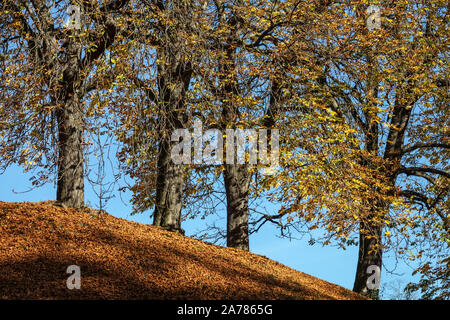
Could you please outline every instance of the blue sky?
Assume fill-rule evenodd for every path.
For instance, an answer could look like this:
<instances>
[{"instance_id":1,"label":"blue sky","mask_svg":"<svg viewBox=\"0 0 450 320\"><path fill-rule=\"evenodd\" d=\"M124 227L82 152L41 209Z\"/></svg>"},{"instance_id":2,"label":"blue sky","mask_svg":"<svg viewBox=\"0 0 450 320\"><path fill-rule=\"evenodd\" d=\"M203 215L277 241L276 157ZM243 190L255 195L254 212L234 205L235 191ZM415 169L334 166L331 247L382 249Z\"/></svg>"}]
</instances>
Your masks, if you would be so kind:
<instances>
[{"instance_id":1,"label":"blue sky","mask_svg":"<svg viewBox=\"0 0 450 320\"><path fill-rule=\"evenodd\" d=\"M329 246L324 247L317 245L312 246L308 244L308 238L290 241L286 239L277 237L279 233L274 226L267 225L258 232L250 237L250 250L254 253L268 257L292 268L342 286L352 290L358 252L356 246L344 250ZM13 166L0 176L0 201L6 201L13 202L54 200L56 196L56 190L53 184L49 184L31 191L23 193L31 188L31 184L28 179L32 175L23 172L22 168ZM108 202L106 209L111 215L146 224L151 224L150 212L139 214L131 215L132 208L128 202L131 197L130 192L124 193L120 196L115 192L116 196ZM382 269L381 287L399 282L404 286L413 279L418 280L411 276L413 269L400 261L395 270L395 274L391 274ZM204 220L197 219L185 221L182 226L185 230L187 235L191 235L204 226ZM86 202L92 207L96 207L97 198L90 184L86 182ZM388 268L393 269L395 265L395 259L385 255L385 263Z\"/></svg>"}]
</instances>

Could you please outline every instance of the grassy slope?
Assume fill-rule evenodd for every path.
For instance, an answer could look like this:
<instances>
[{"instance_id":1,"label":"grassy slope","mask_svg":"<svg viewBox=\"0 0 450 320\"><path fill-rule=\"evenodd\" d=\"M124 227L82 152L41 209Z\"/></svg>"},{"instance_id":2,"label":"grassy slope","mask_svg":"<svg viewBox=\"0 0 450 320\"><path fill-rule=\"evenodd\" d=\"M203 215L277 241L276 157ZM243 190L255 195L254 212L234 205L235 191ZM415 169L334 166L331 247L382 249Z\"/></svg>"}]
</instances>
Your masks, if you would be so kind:
<instances>
[{"instance_id":1,"label":"grassy slope","mask_svg":"<svg viewBox=\"0 0 450 320\"><path fill-rule=\"evenodd\" d=\"M16 203L0 202L0 299L361 299L359 295L341 287L289 268L265 257L235 249L217 246L165 231L158 228L117 218L110 215L64 209L47 203ZM70 290L66 289L67 267L73 264L81 267L81 290Z\"/></svg>"}]
</instances>

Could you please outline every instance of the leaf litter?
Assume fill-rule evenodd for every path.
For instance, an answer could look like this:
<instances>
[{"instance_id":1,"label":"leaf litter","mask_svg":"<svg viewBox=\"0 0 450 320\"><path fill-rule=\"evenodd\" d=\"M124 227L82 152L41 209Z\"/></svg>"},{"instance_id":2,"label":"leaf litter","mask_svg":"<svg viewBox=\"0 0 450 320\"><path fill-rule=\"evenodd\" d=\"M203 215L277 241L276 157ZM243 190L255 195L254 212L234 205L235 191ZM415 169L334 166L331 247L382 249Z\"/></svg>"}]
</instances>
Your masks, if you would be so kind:
<instances>
[{"instance_id":1,"label":"leaf litter","mask_svg":"<svg viewBox=\"0 0 450 320\"><path fill-rule=\"evenodd\" d=\"M79 210L58 207L49 202L32 202L14 203L0 201L0 299L225 299L297 299L301 300L322 299L364 299L364 297L344 288L293 269L265 257L241 250L214 245L155 227L118 218L106 213L89 209ZM81 271L81 289L68 290L66 283L69 276L66 272L68 265L78 265Z\"/></svg>"}]
</instances>

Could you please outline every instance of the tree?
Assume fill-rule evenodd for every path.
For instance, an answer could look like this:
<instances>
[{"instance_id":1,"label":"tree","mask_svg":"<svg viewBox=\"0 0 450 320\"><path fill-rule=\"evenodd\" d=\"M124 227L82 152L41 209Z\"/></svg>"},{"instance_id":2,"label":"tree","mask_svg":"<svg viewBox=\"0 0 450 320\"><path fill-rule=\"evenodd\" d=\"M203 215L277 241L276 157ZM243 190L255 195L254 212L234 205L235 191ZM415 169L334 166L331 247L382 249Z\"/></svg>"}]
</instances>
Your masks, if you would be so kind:
<instances>
[{"instance_id":1,"label":"tree","mask_svg":"<svg viewBox=\"0 0 450 320\"><path fill-rule=\"evenodd\" d=\"M242 107L236 98L243 95L243 88L240 88L240 79L243 73L241 66L237 61L238 55L239 41L242 41L241 36L243 32L242 19L239 14L240 6L233 3L218 2L217 6L218 24L217 29L228 29L224 37L219 37L217 44L219 48L218 57L219 87L217 90L222 107L222 110L219 122L223 133L227 129L236 129L239 121L243 121L241 114L242 112ZM227 246L245 250L249 250L248 226L249 209L248 207L249 195L249 190L251 177L250 166L248 163L241 164L235 163L236 159L232 159L233 163L224 163L223 175L227 204ZM225 140L233 142L226 145L226 148L235 148L234 140L235 136L230 139Z\"/></svg>"},{"instance_id":2,"label":"tree","mask_svg":"<svg viewBox=\"0 0 450 320\"><path fill-rule=\"evenodd\" d=\"M203 3L194 1L181 2L171 1L155 1L148 4L148 13L141 16L142 25L140 29L141 33L136 42L135 55L129 58L131 66L127 74L135 90L145 93L146 106L141 106L138 101L134 110L126 107L119 111L123 116L122 126L118 131L118 137L125 144L121 155L122 159L127 160L127 172L138 181L132 188L135 193L134 203L137 211L142 211L154 207L153 224L174 231L184 232L181 228L181 211L186 177L186 169L184 165L175 163L172 158L173 148L179 141L172 141L172 135L176 129L185 129L190 123L193 111L191 86L198 70L197 66L199 53L204 54L203 39L199 37L202 21ZM130 112L138 113L130 117ZM126 91L127 96L134 94ZM136 120L143 125L136 125Z\"/></svg>"},{"instance_id":3,"label":"tree","mask_svg":"<svg viewBox=\"0 0 450 320\"><path fill-rule=\"evenodd\" d=\"M177 182L174 178L164 178L164 174L160 175L155 185L150 172L156 164L154 160L148 161L155 150L150 151L156 140L159 150L159 160L164 159L166 165L174 165L169 158L172 148L166 148L161 152L162 141L144 129L151 121L141 126L136 126L136 120L143 116L148 118L156 116L157 132L161 130L169 141L173 129L186 128L194 117L199 117L208 128L218 127L225 132L227 128L248 127L258 122L249 120L251 115L256 115L264 98L251 90L265 85L260 78L260 71L267 59L258 58L257 51L271 34L264 29L274 29L269 25L274 21L268 21L254 30L254 26L243 25L245 20L253 21L252 4L240 2L235 3L216 2L210 6L205 2L187 4L184 15L170 13L175 22L168 26L166 20L158 20L168 15L160 12L161 7L153 10L159 13L147 19L153 21L147 25L147 30L155 30L147 40L142 40L150 50L142 53L143 57L153 56L149 60L161 62L179 72L181 69L176 64L189 62L192 69L191 79L185 82L184 95L176 109L180 117L178 122L168 121L170 126L169 130L158 127L167 120L167 111L163 111L160 107L150 108L132 117L124 117L126 130L133 131L128 137L119 132L126 146L122 155L124 160L129 156L127 164L134 166L127 171L139 181L133 188L142 194L139 198L135 198L138 210L144 210L155 205L155 222L159 221L158 199L164 199L159 192L164 184L168 185ZM248 250L248 222L249 212L248 205L250 181L252 173L248 164L224 164L223 171L227 198L228 224L228 245ZM140 78L130 75L137 87L146 92L146 97L150 104L167 106L171 104L162 98L158 100L159 92L169 92L169 88L159 87L162 82L172 85L176 82L175 75L164 73L158 68L155 73L157 81L151 78L144 80L144 73ZM172 192L170 196L175 197L173 203L178 221L180 220L182 203L181 189L176 187L177 192ZM173 62L158 56L164 48L172 56L177 52L184 53ZM211 171L202 165L199 170L206 174ZM175 165L179 170L176 176L181 177L183 173L180 165ZM144 58L135 65L146 66ZM199 191L199 183L189 189ZM147 65L144 70L156 68ZM183 194L192 194L186 188ZM214 174L221 174L222 170L216 170ZM130 109L124 109L125 114L129 114ZM246 15L244 20L238 12ZM169 10L175 10L173 6L168 6ZM173 33L168 35L167 28ZM155 48L155 55L150 51ZM259 59L256 63L251 59Z\"/></svg>"},{"instance_id":4,"label":"tree","mask_svg":"<svg viewBox=\"0 0 450 320\"><path fill-rule=\"evenodd\" d=\"M220 104L220 111L213 115L215 122L225 135L226 145L222 158L226 159L222 171L226 196L227 226L226 234L227 246L245 250L249 250L249 200L252 196L251 183L257 170L269 163L261 163L263 154L259 154L259 165L250 162L250 153L247 149L244 163L239 163L238 159L228 159L229 148L235 148L236 129L241 130L258 127L272 127L274 123L269 121L265 121L266 113L274 112L278 87L272 80L274 69L278 67L278 63L275 41L276 35L290 12L297 8L289 3L281 4L264 3L249 1L243 1L223 2L215 2L215 23L214 28L208 38L213 39L212 48L213 56L217 57L212 72L204 76L208 90L211 91L210 104ZM267 100L264 92L271 92L271 99ZM249 148L256 148L256 145L250 145ZM267 106L268 112L263 111ZM232 131L234 136L229 136Z\"/></svg>"},{"instance_id":5,"label":"tree","mask_svg":"<svg viewBox=\"0 0 450 320\"><path fill-rule=\"evenodd\" d=\"M0 5L2 13L1 20L2 63L1 74L2 86L1 90L2 98L0 132L0 154L4 169L11 163L19 163L29 169L40 167L44 169L32 183L37 185L48 181L50 172L56 171L57 200L67 207L81 207L84 203L84 148L85 112L83 100L87 93L96 88L95 70L101 63L104 54L124 28L118 25L126 25L126 19L117 14L126 6L129 1L110 1L103 6L93 1L74 2L70 8L76 11L73 18L80 18L80 21L68 21L67 28L63 24L66 9L60 2L46 1L18 1L8 0Z\"/></svg>"},{"instance_id":6,"label":"tree","mask_svg":"<svg viewBox=\"0 0 450 320\"><path fill-rule=\"evenodd\" d=\"M288 117L289 129L295 137L286 138L281 154L291 154L290 158L282 158L284 171L266 181L267 185L274 187L279 186L278 197L284 202L279 217L288 217L285 226L292 221L292 214L297 213L302 221L309 222L309 228L323 227L328 233L325 244L336 238L343 247L356 241L350 238L357 229L360 248L354 290L374 298L378 297L378 290L367 287L369 266L382 267L382 251L392 247L404 256L407 246L396 247L393 236L405 240L413 236L420 241L426 241L424 235L414 230L438 219L438 225L443 226L448 239L448 217L444 214L448 209L448 123L448 114L442 107L447 95L446 80L448 72L443 61L444 49L443 45L445 5L442 1L434 1L424 4L410 1L403 3L380 3L383 16L381 29L369 31L367 25L366 5L362 2L345 2L337 6L331 4L317 16L316 24L311 30L312 39L305 39L310 61L308 73L309 80L304 78L303 86L307 86L306 94L298 81L298 105L294 109L296 118Z\"/></svg>"}]
</instances>

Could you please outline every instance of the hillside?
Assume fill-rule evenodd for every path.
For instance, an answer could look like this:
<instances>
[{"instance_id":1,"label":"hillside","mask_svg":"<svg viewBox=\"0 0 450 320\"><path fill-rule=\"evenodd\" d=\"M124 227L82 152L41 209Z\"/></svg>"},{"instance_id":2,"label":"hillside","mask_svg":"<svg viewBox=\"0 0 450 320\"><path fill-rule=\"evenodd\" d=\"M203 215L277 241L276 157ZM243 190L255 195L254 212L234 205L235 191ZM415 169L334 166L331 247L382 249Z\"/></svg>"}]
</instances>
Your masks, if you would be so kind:
<instances>
[{"instance_id":1,"label":"hillside","mask_svg":"<svg viewBox=\"0 0 450 320\"><path fill-rule=\"evenodd\" d=\"M114 217L106 213L89 210L83 212L54 206L49 203L16 203L0 202L0 299L362 299L359 295L341 287L292 269L262 256L235 249L213 245L154 227ZM66 270L69 265L78 265L81 269L81 290L69 290L66 286L67 275Z\"/></svg>"}]
</instances>

